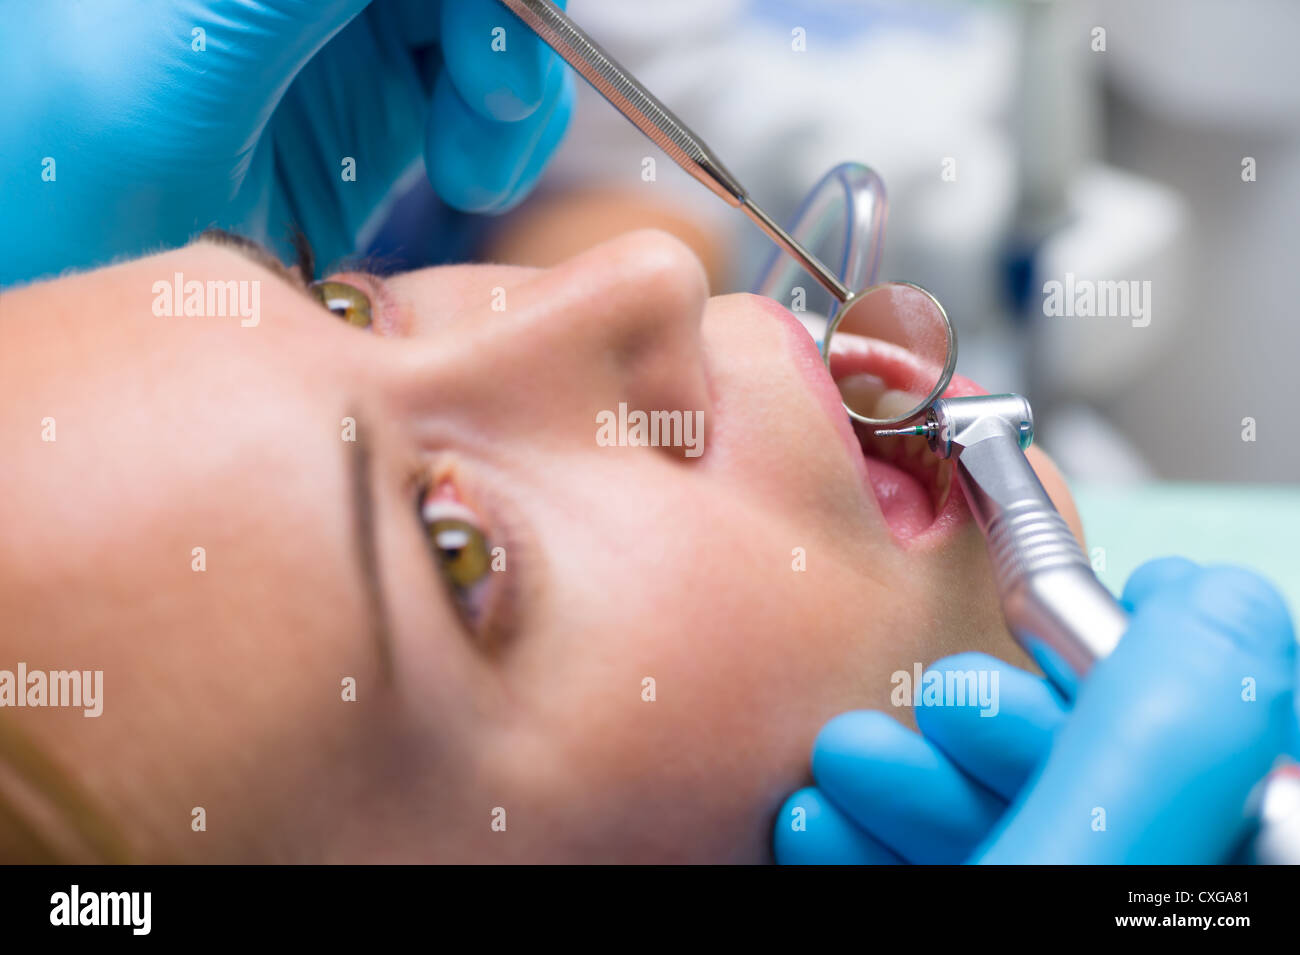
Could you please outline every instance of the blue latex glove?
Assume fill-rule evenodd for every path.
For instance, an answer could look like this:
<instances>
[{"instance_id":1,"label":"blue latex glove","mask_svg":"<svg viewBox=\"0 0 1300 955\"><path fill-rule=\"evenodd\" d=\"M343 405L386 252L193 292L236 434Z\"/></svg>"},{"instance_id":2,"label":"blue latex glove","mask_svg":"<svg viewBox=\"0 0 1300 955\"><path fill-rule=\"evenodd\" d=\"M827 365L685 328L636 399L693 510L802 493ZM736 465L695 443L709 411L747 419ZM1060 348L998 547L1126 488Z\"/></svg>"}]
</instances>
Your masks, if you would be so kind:
<instances>
[{"instance_id":1,"label":"blue latex glove","mask_svg":"<svg viewBox=\"0 0 1300 955\"><path fill-rule=\"evenodd\" d=\"M782 863L983 862L1008 863L1209 863L1226 861L1244 834L1242 809L1251 790L1281 752L1294 752L1298 720L1294 706L1295 636L1284 603L1267 581L1231 566L1200 569L1184 559L1169 559L1146 564L1129 579L1123 602L1135 613L1130 629L1113 655L1096 666L1071 709L1044 680L982 654L964 654L942 660L931 669L998 672L999 712L987 718L974 706L917 707L918 735L882 712L846 712L825 725L813 748L815 786L790 796L775 822L775 856ZM1243 700L1243 680L1254 680L1254 701ZM802 810L805 830L792 826Z\"/></svg>"},{"instance_id":2,"label":"blue latex glove","mask_svg":"<svg viewBox=\"0 0 1300 955\"><path fill-rule=\"evenodd\" d=\"M572 103L572 79L563 63L497 0L44 0L5 5L0 53L0 85L6 101L0 126L0 192L5 220L0 258L0 285L183 243L202 228L218 224L270 242L287 254L288 223L299 224L325 263L352 253L424 161L431 182L444 201L460 210L496 213L509 209L532 187L566 127ZM355 160L355 181L344 181L345 159Z\"/></svg>"}]
</instances>

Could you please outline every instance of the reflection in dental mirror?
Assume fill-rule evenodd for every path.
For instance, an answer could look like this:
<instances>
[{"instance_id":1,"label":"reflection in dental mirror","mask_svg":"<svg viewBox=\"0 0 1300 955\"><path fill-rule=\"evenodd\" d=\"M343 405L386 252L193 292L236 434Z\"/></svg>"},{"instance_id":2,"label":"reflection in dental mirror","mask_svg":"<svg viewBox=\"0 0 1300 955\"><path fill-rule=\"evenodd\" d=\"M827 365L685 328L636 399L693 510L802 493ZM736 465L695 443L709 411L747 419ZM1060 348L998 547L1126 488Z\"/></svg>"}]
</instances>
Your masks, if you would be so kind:
<instances>
[{"instance_id":1,"label":"reflection in dental mirror","mask_svg":"<svg viewBox=\"0 0 1300 955\"><path fill-rule=\"evenodd\" d=\"M848 412L857 420L880 426L902 423L917 416L947 387L956 363L956 340L948 317L936 299L920 287L905 283L885 283L851 297L828 324L822 350Z\"/></svg>"}]
</instances>

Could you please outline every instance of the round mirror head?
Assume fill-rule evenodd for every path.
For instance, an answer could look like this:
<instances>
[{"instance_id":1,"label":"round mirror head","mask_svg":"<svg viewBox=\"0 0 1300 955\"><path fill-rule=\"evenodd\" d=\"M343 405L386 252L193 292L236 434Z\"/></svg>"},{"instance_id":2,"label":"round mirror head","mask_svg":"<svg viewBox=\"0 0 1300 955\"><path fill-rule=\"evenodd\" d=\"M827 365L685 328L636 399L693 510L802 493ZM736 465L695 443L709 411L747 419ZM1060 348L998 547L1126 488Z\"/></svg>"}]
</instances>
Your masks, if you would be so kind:
<instances>
[{"instance_id":1,"label":"round mirror head","mask_svg":"<svg viewBox=\"0 0 1300 955\"><path fill-rule=\"evenodd\" d=\"M892 427L916 418L946 389L956 365L956 337L945 310L929 292L909 283L893 282L873 286L848 298L828 323L821 351L851 418L878 428Z\"/></svg>"}]
</instances>

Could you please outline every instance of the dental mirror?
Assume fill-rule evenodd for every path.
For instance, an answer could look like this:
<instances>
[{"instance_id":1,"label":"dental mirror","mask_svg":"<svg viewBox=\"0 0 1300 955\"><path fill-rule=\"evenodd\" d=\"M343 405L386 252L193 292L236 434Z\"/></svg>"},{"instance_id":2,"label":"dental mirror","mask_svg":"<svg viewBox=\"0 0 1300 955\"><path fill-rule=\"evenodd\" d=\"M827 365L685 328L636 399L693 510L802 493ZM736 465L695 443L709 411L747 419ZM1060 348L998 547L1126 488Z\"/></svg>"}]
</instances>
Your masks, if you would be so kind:
<instances>
[{"instance_id":1,"label":"dental mirror","mask_svg":"<svg viewBox=\"0 0 1300 955\"><path fill-rule=\"evenodd\" d=\"M859 163L843 163L830 170L812 189L791 221L790 234L814 256L835 266L844 294L808 283L800 265L778 249L773 249L753 291L784 303L817 340L833 376L840 382L842 399L851 418L877 429L895 427L919 416L946 389L955 368L957 351L954 331L942 306L924 288L899 282L877 284L876 274L882 251L887 205L884 183L872 169Z\"/></svg>"},{"instance_id":2,"label":"dental mirror","mask_svg":"<svg viewBox=\"0 0 1300 955\"><path fill-rule=\"evenodd\" d=\"M955 368L957 353L955 333L943 306L927 291L910 283L894 282L875 285L849 297L827 324L821 351L852 419L877 428L893 427L918 417L947 387Z\"/></svg>"}]
</instances>

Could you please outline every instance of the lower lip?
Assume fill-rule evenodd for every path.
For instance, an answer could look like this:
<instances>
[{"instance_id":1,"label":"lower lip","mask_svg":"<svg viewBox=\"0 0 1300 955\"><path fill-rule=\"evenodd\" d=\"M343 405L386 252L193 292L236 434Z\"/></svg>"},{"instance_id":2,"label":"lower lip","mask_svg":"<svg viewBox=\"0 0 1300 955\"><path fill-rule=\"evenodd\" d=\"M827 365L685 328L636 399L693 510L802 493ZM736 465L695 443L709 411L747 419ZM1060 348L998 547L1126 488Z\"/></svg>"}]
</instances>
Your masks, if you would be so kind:
<instances>
[{"instance_id":1,"label":"lower lip","mask_svg":"<svg viewBox=\"0 0 1300 955\"><path fill-rule=\"evenodd\" d=\"M826 411L849 452L850 459L864 481L896 540L912 546L939 543L946 540L971 519L970 511L955 479L945 505L935 515L929 491L908 471L892 463L866 456L853 428L869 426L851 422L843 406L838 389L815 343L803 325L785 308L771 299L761 299L765 307L786 329L795 363L814 396ZM942 397L961 397L987 394L986 390L967 378L954 374Z\"/></svg>"}]
</instances>

